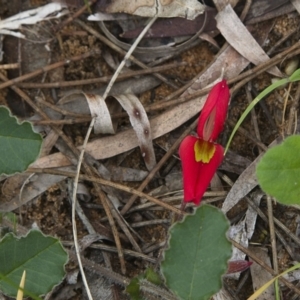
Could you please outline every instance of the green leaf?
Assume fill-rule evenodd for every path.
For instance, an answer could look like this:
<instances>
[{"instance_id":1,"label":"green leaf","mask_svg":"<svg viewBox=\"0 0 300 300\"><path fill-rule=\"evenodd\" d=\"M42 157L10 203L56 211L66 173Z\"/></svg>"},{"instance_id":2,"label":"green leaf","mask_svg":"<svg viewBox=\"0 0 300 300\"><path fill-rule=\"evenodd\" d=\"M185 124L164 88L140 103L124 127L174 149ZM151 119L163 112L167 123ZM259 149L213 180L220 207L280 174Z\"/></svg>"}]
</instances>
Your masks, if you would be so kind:
<instances>
[{"instance_id":1,"label":"green leaf","mask_svg":"<svg viewBox=\"0 0 300 300\"><path fill-rule=\"evenodd\" d=\"M126 288L126 292L130 295L132 300L141 300L140 293L140 283L138 278L136 277L132 279L129 284Z\"/></svg>"},{"instance_id":2,"label":"green leaf","mask_svg":"<svg viewBox=\"0 0 300 300\"><path fill-rule=\"evenodd\" d=\"M229 224L225 215L218 209L209 205L201 205L197 210L195 214L191 216L187 216L183 222L175 224L170 230L171 236L169 243L169 248L165 253L165 258L162 264L162 272L166 279L169 288L182 299L187 300L198 299L196 300L208 299L222 288L221 277L227 270L227 262L231 255L231 244L226 237L226 233L229 228Z\"/></svg>"},{"instance_id":3,"label":"green leaf","mask_svg":"<svg viewBox=\"0 0 300 300\"><path fill-rule=\"evenodd\" d=\"M29 232L27 236L19 238L11 233L7 234L0 242L0 289L7 295L14 297L16 296L18 287L23 271L26 270L25 292L23 296L30 295L42 295L47 293L62 280L65 274L64 267L69 257L58 239L48 236L43 235L40 231L34 230Z\"/></svg>"},{"instance_id":4,"label":"green leaf","mask_svg":"<svg viewBox=\"0 0 300 300\"><path fill-rule=\"evenodd\" d=\"M0 107L0 174L12 174L16 172L23 172L31 163L35 161L39 154L42 142L41 136L33 131L31 124L28 122L24 122L19 124L16 118L10 115L9 110L4 107Z\"/></svg>"},{"instance_id":5,"label":"green leaf","mask_svg":"<svg viewBox=\"0 0 300 300\"><path fill-rule=\"evenodd\" d=\"M287 205L296 204L300 204L300 197L299 199L300 191L300 135L295 135L287 138L283 143L268 150L257 165L256 173L257 175L258 181L262 189L268 194L276 198L277 201Z\"/></svg>"},{"instance_id":6,"label":"green leaf","mask_svg":"<svg viewBox=\"0 0 300 300\"><path fill-rule=\"evenodd\" d=\"M145 279L146 279L150 282L156 285L161 285L162 283L162 281L159 275L160 274L158 274L150 267L146 269L145 275Z\"/></svg>"},{"instance_id":7,"label":"green leaf","mask_svg":"<svg viewBox=\"0 0 300 300\"><path fill-rule=\"evenodd\" d=\"M292 82L299 81L300 79L300 69L297 69L289 78L290 81Z\"/></svg>"}]
</instances>

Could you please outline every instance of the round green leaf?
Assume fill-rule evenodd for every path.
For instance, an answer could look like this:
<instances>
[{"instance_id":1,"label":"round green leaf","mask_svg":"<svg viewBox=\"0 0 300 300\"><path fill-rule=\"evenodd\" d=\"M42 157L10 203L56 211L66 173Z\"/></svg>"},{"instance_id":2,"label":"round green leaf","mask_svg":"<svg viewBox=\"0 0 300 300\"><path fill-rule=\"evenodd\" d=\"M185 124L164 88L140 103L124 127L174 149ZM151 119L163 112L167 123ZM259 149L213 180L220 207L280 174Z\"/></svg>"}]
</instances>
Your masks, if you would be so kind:
<instances>
[{"instance_id":1,"label":"round green leaf","mask_svg":"<svg viewBox=\"0 0 300 300\"><path fill-rule=\"evenodd\" d=\"M9 110L4 107L0 107L0 174L12 174L16 172L22 172L27 169L28 165L35 161L39 154L42 142L41 136L33 131L31 124L28 122L24 122L19 124L16 118L10 115Z\"/></svg>"},{"instance_id":2,"label":"round green leaf","mask_svg":"<svg viewBox=\"0 0 300 300\"><path fill-rule=\"evenodd\" d=\"M67 262L68 256L58 239L48 236L44 236L40 231L34 230L29 232L27 236L19 238L10 233L3 238L0 243L0 287L1 291L10 296L15 298L23 271L26 270L25 291L24 296L29 295L42 295L47 293L62 280L65 274L64 266Z\"/></svg>"},{"instance_id":3,"label":"round green leaf","mask_svg":"<svg viewBox=\"0 0 300 300\"><path fill-rule=\"evenodd\" d=\"M162 272L166 279L168 287L177 295L182 299L187 300L198 299L196 300L208 299L222 288L221 277L227 270L227 262L231 255L231 244L226 237L226 233L229 228L229 224L225 215L218 209L209 205L201 205L197 210L195 214L191 216L187 216L183 222L175 224L170 231L169 249L165 252L165 256L162 265Z\"/></svg>"},{"instance_id":4,"label":"round green leaf","mask_svg":"<svg viewBox=\"0 0 300 300\"><path fill-rule=\"evenodd\" d=\"M276 198L277 201L287 205L294 204L300 204L300 135L295 135L287 138L283 143L268 150L257 165L256 173L257 175L258 181L262 189L268 194Z\"/></svg>"}]
</instances>

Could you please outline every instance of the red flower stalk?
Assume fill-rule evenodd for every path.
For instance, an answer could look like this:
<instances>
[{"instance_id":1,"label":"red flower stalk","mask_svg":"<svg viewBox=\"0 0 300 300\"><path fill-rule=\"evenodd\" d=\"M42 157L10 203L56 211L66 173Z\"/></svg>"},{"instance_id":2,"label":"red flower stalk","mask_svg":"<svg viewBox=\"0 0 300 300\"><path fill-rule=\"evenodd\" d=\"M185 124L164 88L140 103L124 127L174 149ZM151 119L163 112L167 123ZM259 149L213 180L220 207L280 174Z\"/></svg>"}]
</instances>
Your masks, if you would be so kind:
<instances>
[{"instance_id":1,"label":"red flower stalk","mask_svg":"<svg viewBox=\"0 0 300 300\"><path fill-rule=\"evenodd\" d=\"M184 202L193 202L197 205L199 205L202 197L218 167L221 163L223 159L224 153L223 147L220 145L215 143L215 141L222 130L226 117L228 104L230 96L228 86L225 79L214 86L210 92L200 115L197 128L198 137L191 136L187 136L182 142L179 149L179 154L181 159L183 172Z\"/></svg>"}]
</instances>

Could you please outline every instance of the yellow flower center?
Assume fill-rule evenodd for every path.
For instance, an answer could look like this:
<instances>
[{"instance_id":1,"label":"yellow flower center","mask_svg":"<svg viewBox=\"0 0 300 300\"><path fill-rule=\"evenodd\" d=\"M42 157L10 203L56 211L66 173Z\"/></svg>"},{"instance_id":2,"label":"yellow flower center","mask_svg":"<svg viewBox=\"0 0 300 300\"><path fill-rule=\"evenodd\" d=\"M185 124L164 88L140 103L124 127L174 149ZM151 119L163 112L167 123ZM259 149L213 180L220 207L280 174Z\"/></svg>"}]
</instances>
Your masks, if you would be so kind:
<instances>
[{"instance_id":1,"label":"yellow flower center","mask_svg":"<svg viewBox=\"0 0 300 300\"><path fill-rule=\"evenodd\" d=\"M196 162L198 162L209 163L215 152L216 148L214 144L210 142L202 140L198 139L200 140L197 140L194 146L195 158Z\"/></svg>"}]
</instances>

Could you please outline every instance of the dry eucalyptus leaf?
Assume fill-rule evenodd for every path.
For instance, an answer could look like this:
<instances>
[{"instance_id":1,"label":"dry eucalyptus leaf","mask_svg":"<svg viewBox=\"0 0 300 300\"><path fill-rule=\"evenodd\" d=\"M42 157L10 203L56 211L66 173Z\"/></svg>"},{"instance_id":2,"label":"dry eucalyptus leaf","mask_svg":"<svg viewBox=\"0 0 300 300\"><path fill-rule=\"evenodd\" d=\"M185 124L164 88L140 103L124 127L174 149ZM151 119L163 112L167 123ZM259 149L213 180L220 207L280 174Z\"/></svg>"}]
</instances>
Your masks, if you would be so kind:
<instances>
[{"instance_id":1,"label":"dry eucalyptus leaf","mask_svg":"<svg viewBox=\"0 0 300 300\"><path fill-rule=\"evenodd\" d=\"M240 244L247 248L254 232L256 224L257 216L257 212L251 207L249 207L244 218L236 224L231 225L229 231L229 236L234 240ZM233 251L232 255L231 260L245 260L245 253L233 246ZM258 206L264 194L262 193L255 193L253 198L253 202ZM233 278L238 279L240 274L239 272L238 273L228 275Z\"/></svg>"},{"instance_id":2,"label":"dry eucalyptus leaf","mask_svg":"<svg viewBox=\"0 0 300 300\"><path fill-rule=\"evenodd\" d=\"M255 291L263 286L264 284L273 279L273 276L257 263L254 263L250 268L252 280L253 288L254 292ZM272 267L269 254L267 248L259 247L249 247L249 249L255 256L261 260L271 268L273 268ZM274 285L270 285L270 287L263 291L256 299L258 300L271 299L275 299ZM250 257L250 261L252 261L251 259Z\"/></svg>"},{"instance_id":3,"label":"dry eucalyptus leaf","mask_svg":"<svg viewBox=\"0 0 300 300\"><path fill-rule=\"evenodd\" d=\"M219 292L212 297L212 300L231 300L232 298L230 294L223 288L219 291Z\"/></svg>"},{"instance_id":4,"label":"dry eucalyptus leaf","mask_svg":"<svg viewBox=\"0 0 300 300\"><path fill-rule=\"evenodd\" d=\"M201 29L203 34L205 32L210 32L216 29L216 22L215 20L216 10L212 8L207 8L204 14L199 15L198 17L193 20L188 20L181 18L174 18L170 19L164 18L159 19L152 25L150 30L145 34L144 38L154 38L171 37L186 36L195 34ZM125 31L121 35L121 37L126 38L136 38L140 33L143 29L143 27L138 27L133 29L129 29Z\"/></svg>"},{"instance_id":5,"label":"dry eucalyptus leaf","mask_svg":"<svg viewBox=\"0 0 300 300\"><path fill-rule=\"evenodd\" d=\"M171 18L172 17L181 17L189 19L193 19L204 11L205 6L200 3L196 0L138 0L134 1L130 0L101 0L97 2L97 7L101 12L108 13L125 13L147 17L154 17L154 16Z\"/></svg>"},{"instance_id":6,"label":"dry eucalyptus leaf","mask_svg":"<svg viewBox=\"0 0 300 300\"><path fill-rule=\"evenodd\" d=\"M14 32L13 30L19 29L21 25L28 24L35 24L39 22L55 18L59 18L66 14L67 12L64 5L60 3L50 3L43 6L37 8L22 12L18 14L3 20L0 20L0 34L9 35L15 36L21 38L26 38L23 34L19 32Z\"/></svg>"},{"instance_id":7,"label":"dry eucalyptus leaf","mask_svg":"<svg viewBox=\"0 0 300 300\"><path fill-rule=\"evenodd\" d=\"M122 95L114 95L114 98L118 100L121 105L128 114L129 115L131 124L137 136L140 149L147 168L149 170L153 169L156 164L156 162L152 139L151 129L148 117L145 111L143 106L139 100L135 95L131 94L124 94Z\"/></svg>"},{"instance_id":8,"label":"dry eucalyptus leaf","mask_svg":"<svg viewBox=\"0 0 300 300\"><path fill-rule=\"evenodd\" d=\"M243 24L230 5L228 5L221 11L220 11L216 17L217 23L217 27L221 33L226 39L229 44L243 56L251 62L256 65L265 62L270 59L267 55ZM267 71L277 77L282 77L281 73L277 67L272 67Z\"/></svg>"},{"instance_id":9,"label":"dry eucalyptus leaf","mask_svg":"<svg viewBox=\"0 0 300 300\"><path fill-rule=\"evenodd\" d=\"M242 220L236 224L230 226L228 233L227 233L229 238L235 241L243 246L243 247L248 248L249 241L248 241L245 223L245 219ZM235 247L233 247L232 256L230 260L244 260L246 255L241 251ZM230 277L238 279L238 273L235 274L231 275L230 276Z\"/></svg>"},{"instance_id":10,"label":"dry eucalyptus leaf","mask_svg":"<svg viewBox=\"0 0 300 300\"><path fill-rule=\"evenodd\" d=\"M114 134L115 132L110 114L110 113L105 101L102 96L94 94L88 93L82 93L85 95L91 114L91 116L96 118L95 119L94 130L95 134Z\"/></svg>"},{"instance_id":11,"label":"dry eucalyptus leaf","mask_svg":"<svg viewBox=\"0 0 300 300\"><path fill-rule=\"evenodd\" d=\"M297 11L300 15L300 2L297 0L291 0L292 5L296 8Z\"/></svg>"},{"instance_id":12,"label":"dry eucalyptus leaf","mask_svg":"<svg viewBox=\"0 0 300 300\"><path fill-rule=\"evenodd\" d=\"M247 210L245 219L246 221L246 225L247 237L249 241L251 239L255 229L257 217L257 211L253 209L253 208L249 206L248 210ZM262 192L254 192L252 196L251 194L251 198L253 199L253 203L258 207L259 207L261 199L265 194Z\"/></svg>"}]
</instances>

